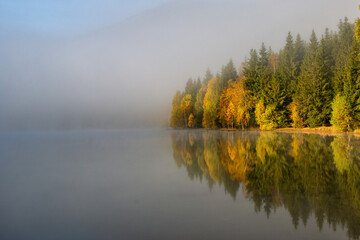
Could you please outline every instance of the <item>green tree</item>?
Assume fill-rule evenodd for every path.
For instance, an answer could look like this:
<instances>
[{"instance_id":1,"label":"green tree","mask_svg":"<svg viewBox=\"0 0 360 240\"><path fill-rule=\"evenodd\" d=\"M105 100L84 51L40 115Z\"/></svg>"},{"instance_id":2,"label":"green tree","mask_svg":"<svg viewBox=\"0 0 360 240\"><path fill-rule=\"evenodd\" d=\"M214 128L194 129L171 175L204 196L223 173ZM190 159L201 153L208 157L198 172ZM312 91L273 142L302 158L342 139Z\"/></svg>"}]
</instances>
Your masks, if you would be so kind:
<instances>
[{"instance_id":1,"label":"green tree","mask_svg":"<svg viewBox=\"0 0 360 240\"><path fill-rule=\"evenodd\" d=\"M208 82L214 77L209 68L207 68L205 75L203 79L203 85L204 83L207 87Z\"/></svg>"},{"instance_id":2,"label":"green tree","mask_svg":"<svg viewBox=\"0 0 360 240\"><path fill-rule=\"evenodd\" d=\"M351 110L350 105L347 101L346 97L342 96L339 93L334 99L333 103L332 104L332 114L331 123L337 130L342 131L349 131L353 128L352 127L353 120L351 116Z\"/></svg>"},{"instance_id":3,"label":"green tree","mask_svg":"<svg viewBox=\"0 0 360 240\"><path fill-rule=\"evenodd\" d=\"M256 95L260 92L261 88L260 80L259 75L258 69L259 63L259 57L256 50L251 48L250 53L250 58L245 60L245 66L243 72L243 73L246 78L245 84L246 84L247 89L249 89L252 93L252 94Z\"/></svg>"},{"instance_id":4,"label":"green tree","mask_svg":"<svg viewBox=\"0 0 360 240\"><path fill-rule=\"evenodd\" d=\"M230 59L228 63L222 68L221 74L219 80L220 88L221 90L227 86L230 80L231 81L235 81L236 77L237 77L237 73L232 60Z\"/></svg>"},{"instance_id":5,"label":"green tree","mask_svg":"<svg viewBox=\"0 0 360 240\"><path fill-rule=\"evenodd\" d=\"M338 31L334 38L335 45L334 50L334 71L333 86L336 94L344 92L344 84L346 80L348 75L347 73L350 66L350 59L349 57L351 53L351 48L354 37L354 25L348 22L347 17L343 20L340 20L338 26Z\"/></svg>"},{"instance_id":6,"label":"green tree","mask_svg":"<svg viewBox=\"0 0 360 240\"><path fill-rule=\"evenodd\" d=\"M204 103L204 98L207 90L207 86L206 84L202 84L202 86L199 91L196 97L196 100L194 105L194 109L196 121L196 126L198 127L202 127L203 115L204 111L203 107Z\"/></svg>"},{"instance_id":7,"label":"green tree","mask_svg":"<svg viewBox=\"0 0 360 240\"><path fill-rule=\"evenodd\" d=\"M310 38L310 42L301 70L296 97L296 101L300 103L298 107L300 117L304 119L304 123L308 126L313 127L320 126L329 122L331 110L331 100L332 93L329 80L326 76L324 69L324 49L323 44L319 45L315 32L313 31Z\"/></svg>"},{"instance_id":8,"label":"green tree","mask_svg":"<svg viewBox=\"0 0 360 240\"><path fill-rule=\"evenodd\" d=\"M297 34L296 39L294 45L294 61L296 66L296 70L295 75L298 77L300 75L301 67L306 51L306 45L304 41L301 38L300 34Z\"/></svg>"},{"instance_id":9,"label":"green tree","mask_svg":"<svg viewBox=\"0 0 360 240\"><path fill-rule=\"evenodd\" d=\"M186 129L188 126L188 120L192 107L192 98L190 94L187 94L182 98L180 107L182 115L183 115L184 121L185 124L184 125Z\"/></svg>"},{"instance_id":10,"label":"green tree","mask_svg":"<svg viewBox=\"0 0 360 240\"><path fill-rule=\"evenodd\" d=\"M344 84L344 95L350 105L351 111L351 115L354 121L354 125L357 127L360 121L360 43L355 36L352 44L350 58L350 66L347 70L347 77ZM360 24L358 21L356 24Z\"/></svg>"},{"instance_id":11,"label":"green tree","mask_svg":"<svg viewBox=\"0 0 360 240\"><path fill-rule=\"evenodd\" d=\"M285 83L290 89L291 92L294 92L296 87L296 71L297 69L295 61L295 52L294 47L293 38L290 32L289 32L287 37L286 40L286 44L284 48L280 53L279 70L279 76Z\"/></svg>"},{"instance_id":12,"label":"green tree","mask_svg":"<svg viewBox=\"0 0 360 240\"><path fill-rule=\"evenodd\" d=\"M216 128L217 126L217 109L219 102L220 91L219 88L220 88L218 78L214 78L209 81L206 93L204 99L204 103L203 107L204 111L203 120L203 127L208 128Z\"/></svg>"},{"instance_id":13,"label":"green tree","mask_svg":"<svg viewBox=\"0 0 360 240\"><path fill-rule=\"evenodd\" d=\"M177 91L174 96L173 98L172 105L172 110L170 120L170 125L175 128L178 127L183 127L184 125L184 119L181 111L180 104L181 106L181 101L183 97L179 90Z\"/></svg>"}]
</instances>

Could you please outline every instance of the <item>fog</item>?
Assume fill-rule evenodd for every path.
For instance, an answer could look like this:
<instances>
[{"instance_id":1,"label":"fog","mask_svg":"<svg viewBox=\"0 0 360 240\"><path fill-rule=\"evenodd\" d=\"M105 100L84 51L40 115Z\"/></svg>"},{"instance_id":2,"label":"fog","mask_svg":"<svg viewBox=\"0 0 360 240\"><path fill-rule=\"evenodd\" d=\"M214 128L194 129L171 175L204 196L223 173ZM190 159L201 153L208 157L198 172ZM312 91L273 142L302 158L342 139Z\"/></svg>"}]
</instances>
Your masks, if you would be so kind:
<instances>
[{"instance_id":1,"label":"fog","mask_svg":"<svg viewBox=\"0 0 360 240\"><path fill-rule=\"evenodd\" d=\"M313 28L320 37L326 27L336 31L339 20L347 16L352 23L358 15L357 1L321 0L305 0L301 1L289 0L236 1L224 0L163 1L154 7L140 10L134 14L118 21L108 21L101 26L95 24L85 34L83 30L66 35L25 31L15 28L0 28L0 130L9 130L100 128L142 127L167 126L171 105L171 99L177 89L183 89L188 78L203 76L208 66L214 74L231 58L237 67L244 60L251 48L259 48L262 41L276 51L284 44L287 33L291 31L294 37L299 32L303 39L307 40ZM107 12L94 16L93 23L107 17Z\"/></svg>"}]
</instances>

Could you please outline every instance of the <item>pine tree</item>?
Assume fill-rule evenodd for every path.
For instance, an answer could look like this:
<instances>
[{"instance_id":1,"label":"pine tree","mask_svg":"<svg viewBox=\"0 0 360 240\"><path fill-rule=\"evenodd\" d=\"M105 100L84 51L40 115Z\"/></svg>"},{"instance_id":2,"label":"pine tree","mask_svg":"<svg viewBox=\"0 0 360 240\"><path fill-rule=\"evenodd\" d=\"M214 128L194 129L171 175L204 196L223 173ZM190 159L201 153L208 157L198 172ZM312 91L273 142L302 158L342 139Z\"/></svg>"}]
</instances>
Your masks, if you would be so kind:
<instances>
[{"instance_id":1,"label":"pine tree","mask_svg":"<svg viewBox=\"0 0 360 240\"><path fill-rule=\"evenodd\" d=\"M294 44L294 61L296 66L296 70L295 75L297 77L300 75L301 67L306 51L306 45L304 41L301 38L300 34L297 34L295 43Z\"/></svg>"},{"instance_id":2,"label":"pine tree","mask_svg":"<svg viewBox=\"0 0 360 240\"><path fill-rule=\"evenodd\" d=\"M252 94L256 95L260 92L261 88L259 74L258 68L259 64L259 57L256 50L255 49L251 49L250 51L250 55L249 59L246 59L244 68L243 73L246 78L245 84L246 84L247 89L249 89L252 93Z\"/></svg>"},{"instance_id":3,"label":"pine tree","mask_svg":"<svg viewBox=\"0 0 360 240\"><path fill-rule=\"evenodd\" d=\"M350 105L351 111L351 115L354 121L354 126L358 126L360 122L360 41L357 40L355 35L351 50L350 61L350 66L347 70L348 74L344 84L344 95Z\"/></svg>"},{"instance_id":4,"label":"pine tree","mask_svg":"<svg viewBox=\"0 0 360 240\"><path fill-rule=\"evenodd\" d=\"M291 92L295 92L296 85L297 81L296 74L297 69L295 61L295 52L293 40L291 33L289 32L287 37L286 40L286 44L284 48L281 52L280 54L279 71L279 77L284 81L287 86L289 86Z\"/></svg>"},{"instance_id":5,"label":"pine tree","mask_svg":"<svg viewBox=\"0 0 360 240\"><path fill-rule=\"evenodd\" d=\"M331 110L331 95L332 93L329 82L325 75L324 64L324 48L323 44L319 45L314 30L311 35L310 42L301 70L301 73L298 85L298 89L296 99L297 102L301 103L299 106L299 114L302 119L304 119L304 123L308 126L313 127L320 126L329 122Z\"/></svg>"},{"instance_id":6,"label":"pine tree","mask_svg":"<svg viewBox=\"0 0 360 240\"><path fill-rule=\"evenodd\" d=\"M203 83L196 97L196 100L194 106L194 110L196 122L196 126L198 127L202 127L203 115L204 111L203 107L204 103L204 99L207 89L207 85Z\"/></svg>"},{"instance_id":7,"label":"pine tree","mask_svg":"<svg viewBox=\"0 0 360 240\"><path fill-rule=\"evenodd\" d=\"M282 79L277 71L266 84L263 89L262 97L265 106L272 106L274 109L274 116L273 120L277 123L273 125L280 127L285 126L290 114L288 109L288 105L290 104L291 99L288 90L287 86L287 82L283 78Z\"/></svg>"},{"instance_id":8,"label":"pine tree","mask_svg":"<svg viewBox=\"0 0 360 240\"><path fill-rule=\"evenodd\" d=\"M220 86L221 90L225 88L228 85L229 81L235 81L236 77L237 77L237 73L232 60L230 59L228 63L222 69L221 74L219 79L220 81Z\"/></svg>"},{"instance_id":9,"label":"pine tree","mask_svg":"<svg viewBox=\"0 0 360 240\"><path fill-rule=\"evenodd\" d=\"M213 74L211 72L209 68L207 68L203 81L203 85L204 83L207 87L208 82L213 78Z\"/></svg>"},{"instance_id":10,"label":"pine tree","mask_svg":"<svg viewBox=\"0 0 360 240\"><path fill-rule=\"evenodd\" d=\"M334 37L334 64L334 68L333 87L336 94L342 94L344 90L344 84L347 78L347 74L348 70L347 70L350 66L350 59L349 57L351 53L351 48L354 37L353 24L349 23L347 18L345 18L344 21L340 20L338 26L338 33Z\"/></svg>"}]
</instances>

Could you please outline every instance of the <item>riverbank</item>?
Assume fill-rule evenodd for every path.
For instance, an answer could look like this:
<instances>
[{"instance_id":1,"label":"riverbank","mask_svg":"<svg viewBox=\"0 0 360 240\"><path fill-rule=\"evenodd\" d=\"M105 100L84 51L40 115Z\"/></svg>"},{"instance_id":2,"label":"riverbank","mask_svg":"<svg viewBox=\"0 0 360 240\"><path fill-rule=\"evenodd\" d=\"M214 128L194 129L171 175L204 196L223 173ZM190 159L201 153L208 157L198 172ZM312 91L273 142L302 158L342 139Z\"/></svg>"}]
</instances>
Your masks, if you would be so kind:
<instances>
[{"instance_id":1,"label":"riverbank","mask_svg":"<svg viewBox=\"0 0 360 240\"><path fill-rule=\"evenodd\" d=\"M290 127L274 129L269 131L279 132L283 132L292 133L296 132L305 133L315 133L325 135L330 135L349 134L360 135L360 130L358 129L353 132L342 132L337 130L332 126L328 126L330 127L326 127L308 128L310 127L302 128L294 128ZM219 130L224 131L240 131L242 130L236 129L230 129L222 128ZM257 128L251 128L249 129L246 130L255 131L264 131Z\"/></svg>"}]
</instances>

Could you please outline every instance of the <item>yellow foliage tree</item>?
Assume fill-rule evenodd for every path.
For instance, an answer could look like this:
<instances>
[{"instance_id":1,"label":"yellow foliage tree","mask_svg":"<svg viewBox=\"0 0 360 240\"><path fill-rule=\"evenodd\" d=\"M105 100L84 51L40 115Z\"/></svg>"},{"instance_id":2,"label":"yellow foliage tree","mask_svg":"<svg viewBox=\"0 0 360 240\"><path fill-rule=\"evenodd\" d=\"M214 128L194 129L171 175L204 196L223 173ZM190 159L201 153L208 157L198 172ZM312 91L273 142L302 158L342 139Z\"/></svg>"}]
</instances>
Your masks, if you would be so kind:
<instances>
[{"instance_id":1,"label":"yellow foliage tree","mask_svg":"<svg viewBox=\"0 0 360 240\"><path fill-rule=\"evenodd\" d=\"M291 114L290 117L292 121L292 126L295 128L300 128L304 126L303 120L302 119L299 114L297 106L297 104L294 100L289 106Z\"/></svg>"},{"instance_id":2,"label":"yellow foliage tree","mask_svg":"<svg viewBox=\"0 0 360 240\"><path fill-rule=\"evenodd\" d=\"M188 120L188 127L190 128L194 128L196 124L195 118L193 114L191 113Z\"/></svg>"},{"instance_id":3,"label":"yellow foliage tree","mask_svg":"<svg viewBox=\"0 0 360 240\"><path fill-rule=\"evenodd\" d=\"M263 100L261 100L256 104L255 111L255 118L257 123L260 127L264 125L264 121L265 107Z\"/></svg>"},{"instance_id":4,"label":"yellow foliage tree","mask_svg":"<svg viewBox=\"0 0 360 240\"><path fill-rule=\"evenodd\" d=\"M182 95L180 92L181 91L177 91L173 99L172 104L172 110L171 114L170 123L171 127L175 128L178 127L183 127L184 125L184 121L181 110L180 105L181 105Z\"/></svg>"},{"instance_id":5,"label":"yellow foliage tree","mask_svg":"<svg viewBox=\"0 0 360 240\"><path fill-rule=\"evenodd\" d=\"M228 104L226 115L226 119L228 126L232 126L230 127L234 128L234 121L236 116L236 112L234 104L230 101L229 106Z\"/></svg>"},{"instance_id":6,"label":"yellow foliage tree","mask_svg":"<svg viewBox=\"0 0 360 240\"><path fill-rule=\"evenodd\" d=\"M228 127L231 125L233 128L235 124L243 129L248 126L250 119L250 110L252 106L252 100L250 96L250 91L246 89L245 84L245 79L241 78L229 84L229 86L221 93L220 100L218 116L221 123L223 127Z\"/></svg>"},{"instance_id":7,"label":"yellow foliage tree","mask_svg":"<svg viewBox=\"0 0 360 240\"><path fill-rule=\"evenodd\" d=\"M180 107L183 117L185 123L185 127L189 126L188 125L188 120L190 111L192 107L191 95L189 93L182 98Z\"/></svg>"},{"instance_id":8,"label":"yellow foliage tree","mask_svg":"<svg viewBox=\"0 0 360 240\"><path fill-rule=\"evenodd\" d=\"M219 82L217 78L214 78L209 81L206 93L204 99L204 103L203 107L204 111L203 120L203 127L208 128L216 128L216 124L217 108L219 100Z\"/></svg>"}]
</instances>

